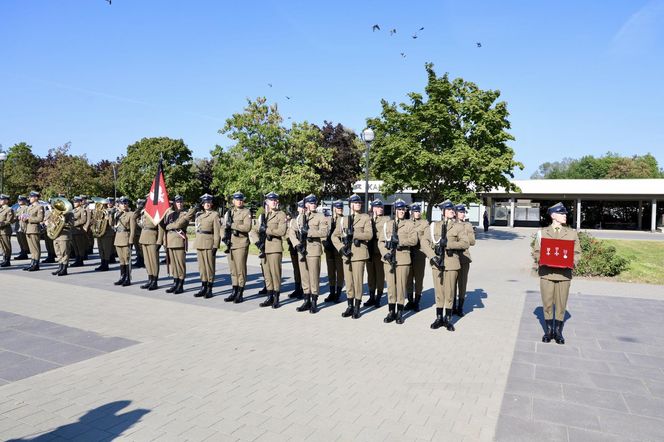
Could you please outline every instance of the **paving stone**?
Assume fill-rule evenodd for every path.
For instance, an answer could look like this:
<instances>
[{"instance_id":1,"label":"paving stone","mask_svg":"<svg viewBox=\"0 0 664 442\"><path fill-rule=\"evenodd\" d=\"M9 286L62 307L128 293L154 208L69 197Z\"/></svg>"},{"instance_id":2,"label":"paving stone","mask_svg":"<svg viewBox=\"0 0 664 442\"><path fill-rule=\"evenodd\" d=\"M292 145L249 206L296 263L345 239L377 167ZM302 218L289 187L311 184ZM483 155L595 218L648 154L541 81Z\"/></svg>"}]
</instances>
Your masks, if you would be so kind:
<instances>
[{"instance_id":1,"label":"paving stone","mask_svg":"<svg viewBox=\"0 0 664 442\"><path fill-rule=\"evenodd\" d=\"M568 384L586 386L591 386L592 384L590 377L587 373L578 370L559 367L554 368L543 366L536 366L535 371L535 379L540 380L559 383L564 385Z\"/></svg>"},{"instance_id":2,"label":"paving stone","mask_svg":"<svg viewBox=\"0 0 664 442\"><path fill-rule=\"evenodd\" d=\"M632 438L636 440L651 441L661 440L662 434L664 434L664 421L659 419L650 418L621 413L609 410L603 410L599 409L599 414L600 424L603 431L612 434L627 438Z\"/></svg>"},{"instance_id":3,"label":"paving stone","mask_svg":"<svg viewBox=\"0 0 664 442\"><path fill-rule=\"evenodd\" d=\"M631 413L639 415L664 419L664 399L654 398L647 396L642 396L626 393L624 393L623 396Z\"/></svg>"},{"instance_id":4,"label":"paving stone","mask_svg":"<svg viewBox=\"0 0 664 442\"><path fill-rule=\"evenodd\" d=\"M648 380L645 381L645 382L648 389L651 394L656 397L660 398L664 398L664 382L659 382Z\"/></svg>"},{"instance_id":5,"label":"paving stone","mask_svg":"<svg viewBox=\"0 0 664 442\"><path fill-rule=\"evenodd\" d=\"M511 377L507 380L506 393L508 393L556 399L563 399L562 384L540 380Z\"/></svg>"},{"instance_id":6,"label":"paving stone","mask_svg":"<svg viewBox=\"0 0 664 442\"><path fill-rule=\"evenodd\" d=\"M5 367L0 369L0 378L9 381L16 381L22 379L50 370L60 367L60 365L55 364L37 359L30 358L28 364L24 363L19 363L21 364Z\"/></svg>"},{"instance_id":7,"label":"paving stone","mask_svg":"<svg viewBox=\"0 0 664 442\"><path fill-rule=\"evenodd\" d=\"M568 440L566 427L545 422L535 422L528 420L510 416L501 416L497 425L495 437L495 441L516 442L531 442L535 440L542 441L558 441L565 442Z\"/></svg>"},{"instance_id":8,"label":"paving stone","mask_svg":"<svg viewBox=\"0 0 664 442\"><path fill-rule=\"evenodd\" d=\"M527 420L532 420L532 415L533 401L532 397L514 394L506 393L503 398L501 410L501 415L504 415L516 417Z\"/></svg>"},{"instance_id":9,"label":"paving stone","mask_svg":"<svg viewBox=\"0 0 664 442\"><path fill-rule=\"evenodd\" d=\"M568 430L569 442L623 442L627 440L618 436L610 435L604 432L592 431L587 430L573 427L569 427Z\"/></svg>"},{"instance_id":10,"label":"paving stone","mask_svg":"<svg viewBox=\"0 0 664 442\"><path fill-rule=\"evenodd\" d=\"M647 391L642 380L628 377L603 374L599 373L595 373L590 379L593 384L600 389L611 390L622 392L630 392L638 394L646 395Z\"/></svg>"},{"instance_id":11,"label":"paving stone","mask_svg":"<svg viewBox=\"0 0 664 442\"><path fill-rule=\"evenodd\" d=\"M592 430L600 430L598 415L595 408L586 406L573 404L566 401L556 401L539 398L533 398L533 419L536 421L545 421L568 426L572 426Z\"/></svg>"},{"instance_id":12,"label":"paving stone","mask_svg":"<svg viewBox=\"0 0 664 442\"><path fill-rule=\"evenodd\" d=\"M16 365L27 361L30 357L23 355L19 354L12 351L0 351L0 369L10 366Z\"/></svg>"},{"instance_id":13,"label":"paving stone","mask_svg":"<svg viewBox=\"0 0 664 442\"><path fill-rule=\"evenodd\" d=\"M563 385L564 400L573 403L595 407L611 409L618 411L629 412L621 394L618 392L578 386L572 385Z\"/></svg>"}]
</instances>

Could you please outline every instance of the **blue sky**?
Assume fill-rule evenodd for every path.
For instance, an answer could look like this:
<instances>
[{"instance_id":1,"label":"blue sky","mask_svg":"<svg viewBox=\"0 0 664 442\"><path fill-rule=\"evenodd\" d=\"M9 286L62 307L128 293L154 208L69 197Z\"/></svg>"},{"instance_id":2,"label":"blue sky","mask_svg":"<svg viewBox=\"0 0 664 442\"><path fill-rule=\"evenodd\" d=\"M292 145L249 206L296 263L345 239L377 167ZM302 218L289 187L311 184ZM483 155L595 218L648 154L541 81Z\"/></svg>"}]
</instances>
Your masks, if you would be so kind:
<instances>
[{"instance_id":1,"label":"blue sky","mask_svg":"<svg viewBox=\"0 0 664 442\"><path fill-rule=\"evenodd\" d=\"M324 120L342 123L360 132L367 117L379 115L381 98L401 102L409 91L421 91L426 81L424 62L434 62L437 72L472 81L485 89L499 89L508 104L516 157L527 166L516 177L528 178L542 162L612 151L627 155L652 153L664 167L664 0L642 1L603 0L599 1L338 1L334 2L284 1L231 2L206 0L113 0L111 6L104 0L1 0L0 5L0 140L5 149L17 142L27 141L38 155L45 155L48 149L71 141L73 154L85 154L92 161L112 159L126 151L126 146L143 137L164 136L184 139L198 157L208 156L215 144L228 145L228 141L217 132L232 113L241 111L249 98L264 96L277 104L284 117L318 123ZM372 24L379 24L382 31L372 32ZM410 38L421 27L417 39Z\"/></svg>"}]
</instances>

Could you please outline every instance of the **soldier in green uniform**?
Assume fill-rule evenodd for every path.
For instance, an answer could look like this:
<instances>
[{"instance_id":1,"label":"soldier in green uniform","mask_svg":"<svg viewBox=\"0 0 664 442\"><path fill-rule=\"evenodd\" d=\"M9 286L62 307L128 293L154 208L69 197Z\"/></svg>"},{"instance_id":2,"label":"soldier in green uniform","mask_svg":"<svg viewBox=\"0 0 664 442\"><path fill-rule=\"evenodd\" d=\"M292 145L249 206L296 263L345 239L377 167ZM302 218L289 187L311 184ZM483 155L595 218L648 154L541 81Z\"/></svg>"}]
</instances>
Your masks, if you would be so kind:
<instances>
[{"instance_id":1,"label":"soldier in green uniform","mask_svg":"<svg viewBox=\"0 0 664 442\"><path fill-rule=\"evenodd\" d=\"M14 221L14 212L9 204L9 196L4 194L0 194L0 246L3 256L3 260L0 267L9 267L11 264L11 256L12 252L11 243L12 225Z\"/></svg>"},{"instance_id":2,"label":"soldier in green uniform","mask_svg":"<svg viewBox=\"0 0 664 442\"><path fill-rule=\"evenodd\" d=\"M112 226L114 215L117 210L115 206L115 198L109 196L106 200L106 207L104 208L100 207L99 209L95 208L94 210L101 210L106 221L106 227L102 234L97 238L98 250L101 262L99 266L94 269L96 271L109 271L109 264L114 251L114 246L115 232Z\"/></svg>"},{"instance_id":3,"label":"soldier in green uniform","mask_svg":"<svg viewBox=\"0 0 664 442\"><path fill-rule=\"evenodd\" d=\"M85 235L86 246L84 258L86 260L88 259L88 255L91 255L94 251L94 238L90 227L92 220L92 209L89 208L90 198L88 195L82 194L84 195L80 195L82 201L81 202L82 207L85 209L87 216L87 221L83 228Z\"/></svg>"},{"instance_id":4,"label":"soldier in green uniform","mask_svg":"<svg viewBox=\"0 0 664 442\"><path fill-rule=\"evenodd\" d=\"M64 221L62 229L56 238L53 239L53 243L56 257L56 261L58 268L50 274L57 276L66 276L68 273L72 236L71 235L71 231L73 227L74 220L74 216L73 212L67 211L62 214L63 220Z\"/></svg>"},{"instance_id":5,"label":"soldier in green uniform","mask_svg":"<svg viewBox=\"0 0 664 442\"><path fill-rule=\"evenodd\" d=\"M426 245L422 248L431 262L436 301L436 320L430 325L433 330L444 326L449 331L455 330L452 320L452 304L459 270L461 266L459 256L470 246L462 225L455 221L454 205L450 200L446 200L438 206L443 213L443 220L430 224L429 234L424 237Z\"/></svg>"},{"instance_id":6,"label":"soldier in green uniform","mask_svg":"<svg viewBox=\"0 0 664 442\"><path fill-rule=\"evenodd\" d=\"M360 311L363 288L364 272L369 256L369 250L368 245L373 236L371 220L368 214L362 213L362 200L358 195L354 194L348 199L350 211L348 216L339 218L332 239L335 246L342 257L348 305L346 311L342 312L342 317L352 317L357 320L360 316Z\"/></svg>"},{"instance_id":7,"label":"soldier in green uniform","mask_svg":"<svg viewBox=\"0 0 664 442\"><path fill-rule=\"evenodd\" d=\"M88 224L88 213L86 208L82 204L82 198L76 195L73 199L73 224L71 232L75 261L71 266L72 268L76 267L80 267L84 265L84 258L87 252L87 234L84 226Z\"/></svg>"},{"instance_id":8,"label":"soldier in green uniform","mask_svg":"<svg viewBox=\"0 0 664 442\"><path fill-rule=\"evenodd\" d=\"M44 212L44 207L39 204L40 193L32 190L29 195L30 206L28 208L22 215L22 220L27 223L26 232L26 238L29 246L31 257L31 265L22 270L31 271L36 271L40 270L39 266L40 262L41 252L40 238L41 232L41 225L44 220L45 210Z\"/></svg>"},{"instance_id":9,"label":"soldier in green uniform","mask_svg":"<svg viewBox=\"0 0 664 442\"><path fill-rule=\"evenodd\" d=\"M141 245L139 244L139 240L142 234L143 224L143 219L141 215L144 209L146 200L140 198L136 200L136 210L133 211L133 216L135 220L136 224L136 229L134 235L134 244L138 245L135 247L136 254L136 258L132 266L135 268L144 268L145 266L143 249Z\"/></svg>"},{"instance_id":10,"label":"soldier in green uniform","mask_svg":"<svg viewBox=\"0 0 664 442\"><path fill-rule=\"evenodd\" d=\"M129 207L130 200L124 196L118 199L118 210L114 216L113 226L115 231L114 245L118 255L120 266L121 278L113 284L117 285L126 286L131 285L131 247L134 243L134 238L136 226L136 221Z\"/></svg>"},{"instance_id":11,"label":"soldier in green uniform","mask_svg":"<svg viewBox=\"0 0 664 442\"><path fill-rule=\"evenodd\" d=\"M328 280L330 287L329 295L323 302L329 302L338 303L340 299L341 293L344 283L344 273L342 257L338 250L333 243L332 236L336 229L337 224L343 217L343 203L340 199L332 203L332 213L328 222L330 226L328 236L324 242Z\"/></svg>"},{"instance_id":12,"label":"soldier in green uniform","mask_svg":"<svg viewBox=\"0 0 664 442\"><path fill-rule=\"evenodd\" d=\"M296 286L296 290L288 296L291 298L303 299L305 293L309 293L309 282L307 274L306 259L306 255L302 252L306 252L306 248L296 248L300 243L300 233L303 227L304 219L306 212L304 200L300 200L297 204L297 215L289 221L287 234L289 243L295 252L295 257L291 253L291 258L295 271ZM299 284L296 280L299 276ZM299 288L300 293L297 292Z\"/></svg>"},{"instance_id":13,"label":"soldier in green uniform","mask_svg":"<svg viewBox=\"0 0 664 442\"><path fill-rule=\"evenodd\" d=\"M460 317L464 316L463 308L465 300L469 270L472 261L469 249L465 249L460 256L460 265L461 265L458 276L453 309L453 313ZM463 227L470 246L474 246L476 244L474 228L471 223L466 220L466 207L462 204L455 206L457 222Z\"/></svg>"},{"instance_id":14,"label":"soldier in green uniform","mask_svg":"<svg viewBox=\"0 0 664 442\"><path fill-rule=\"evenodd\" d=\"M378 242L384 225L391 217L383 215L384 211L384 204L379 198L370 203L372 212L371 217L373 236L369 243L369 250L370 256L367 262L368 287L369 291L369 299L365 302L364 306L375 306L379 308L385 284L385 270L380 251L378 247Z\"/></svg>"},{"instance_id":15,"label":"soldier in green uniform","mask_svg":"<svg viewBox=\"0 0 664 442\"><path fill-rule=\"evenodd\" d=\"M425 254L422 250L421 243L421 238L423 238L428 234L429 224L426 219L422 219L422 209L421 205L416 203L411 205L411 220L418 236L418 242L415 246L411 247L411 258L412 262L411 271L408 277L407 291L408 301L405 306L405 310L419 311L419 305L423 288L423 282L427 258Z\"/></svg>"},{"instance_id":16,"label":"soldier in green uniform","mask_svg":"<svg viewBox=\"0 0 664 442\"><path fill-rule=\"evenodd\" d=\"M45 248L47 253L47 257L40 262L45 264L48 263L56 263L56 254L54 246L53 241L49 236L45 234L44 237ZM46 224L52 213L52 210L46 211L45 209L44 220L41 224L41 230L45 232ZM65 196L61 194L57 196ZM50 199L49 203L52 201Z\"/></svg>"},{"instance_id":17,"label":"soldier in green uniform","mask_svg":"<svg viewBox=\"0 0 664 442\"><path fill-rule=\"evenodd\" d=\"M187 231L187 227L194 217L196 210L195 206L190 208L188 212L183 212L183 197L177 194L173 200L174 202L171 210L166 213L162 222L165 230L164 243L169 259L170 271L173 277L173 284L165 292L177 294L183 293L183 286L185 281L186 271L186 254L188 246Z\"/></svg>"},{"instance_id":18,"label":"soldier in green uniform","mask_svg":"<svg viewBox=\"0 0 664 442\"><path fill-rule=\"evenodd\" d=\"M382 254L385 267L388 286L388 315L383 319L386 324L394 321L398 324L403 324L403 313L408 280L411 269L411 247L418 243L418 236L414 224L405 218L407 205L402 199L397 199L394 204L395 214L394 218L383 225L382 237L378 244Z\"/></svg>"},{"instance_id":19,"label":"soldier in green uniform","mask_svg":"<svg viewBox=\"0 0 664 442\"><path fill-rule=\"evenodd\" d=\"M538 272L540 279L540 286L546 330L541 342L549 343L553 338L557 344L564 344L565 340L562 333L565 318L566 308L572 277L572 268L556 268L543 265L539 265ZM535 242L534 249L534 256L539 262L541 238L547 238L574 241L574 265L577 265L581 255L581 248L576 230L566 226L568 213L563 203L558 203L548 209L548 213L552 219L552 224L541 230ZM555 321L554 318L554 306L555 308Z\"/></svg>"},{"instance_id":20,"label":"soldier in green uniform","mask_svg":"<svg viewBox=\"0 0 664 442\"><path fill-rule=\"evenodd\" d=\"M265 195L266 203L266 212L262 214L257 225L259 242L264 235L264 255L261 259L267 292L267 298L264 302L260 303L261 308L270 306L275 309L279 307L279 302L281 286L283 246L283 238L287 232L287 225L286 214L279 209L279 195L273 192L271 192Z\"/></svg>"},{"instance_id":21,"label":"soldier in green uniform","mask_svg":"<svg viewBox=\"0 0 664 442\"><path fill-rule=\"evenodd\" d=\"M154 223L150 216L145 213L144 204L139 213L140 218L141 232L138 241L142 250L142 254L147 272L148 281L144 284L139 287L151 291L158 289L158 282L160 265L159 258L159 249L163 241L164 229L159 225Z\"/></svg>"},{"instance_id":22,"label":"soldier in green uniform","mask_svg":"<svg viewBox=\"0 0 664 442\"><path fill-rule=\"evenodd\" d=\"M227 253L232 283L232 290L229 296L224 299L225 302L243 303L243 294L246 282L248 249L250 244L249 237L249 233L252 227L252 218L250 210L244 207L245 203L245 197L242 192L237 192L233 194L233 208L227 212L224 218L224 230L230 224L231 233L230 243Z\"/></svg>"},{"instance_id":23,"label":"soldier in green uniform","mask_svg":"<svg viewBox=\"0 0 664 442\"><path fill-rule=\"evenodd\" d=\"M28 259L29 247L26 235L27 223L22 215L26 213L28 208L28 198L23 195L19 195L17 199L18 207L15 213L15 219L17 224L16 229L16 235L20 250L19 255L15 257L15 260L24 260Z\"/></svg>"},{"instance_id":24,"label":"soldier in green uniform","mask_svg":"<svg viewBox=\"0 0 664 442\"><path fill-rule=\"evenodd\" d=\"M195 226L196 232L195 247L197 251L197 256L201 285L201 289L193 297L198 297L213 298L212 290L214 282L216 267L216 252L220 243L220 219L218 213L212 209L213 196L206 193L199 198L203 209L195 214Z\"/></svg>"}]
</instances>

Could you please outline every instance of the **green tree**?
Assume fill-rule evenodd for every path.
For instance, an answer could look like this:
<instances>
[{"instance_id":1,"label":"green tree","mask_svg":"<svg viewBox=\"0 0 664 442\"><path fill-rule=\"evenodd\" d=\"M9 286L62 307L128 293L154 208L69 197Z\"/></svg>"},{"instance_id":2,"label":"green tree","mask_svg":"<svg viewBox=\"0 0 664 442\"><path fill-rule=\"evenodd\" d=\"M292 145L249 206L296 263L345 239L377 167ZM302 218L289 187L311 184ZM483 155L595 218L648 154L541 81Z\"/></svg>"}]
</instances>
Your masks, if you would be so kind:
<instances>
[{"instance_id":1,"label":"green tree","mask_svg":"<svg viewBox=\"0 0 664 442\"><path fill-rule=\"evenodd\" d=\"M7 156L4 166L4 192L10 196L10 201L15 201L19 194L26 194L35 187L38 167L41 159L32 152L32 147L25 142L21 142L14 145L8 149Z\"/></svg>"},{"instance_id":2,"label":"green tree","mask_svg":"<svg viewBox=\"0 0 664 442\"><path fill-rule=\"evenodd\" d=\"M340 124L334 125L330 122L325 121L323 126L320 130L322 134L322 146L332 152L332 160L329 168L317 167L317 172L321 177L323 184L323 195L332 198L342 198L350 195L353 189L353 185L359 178L363 168L361 163L364 149L354 132Z\"/></svg>"},{"instance_id":3,"label":"green tree","mask_svg":"<svg viewBox=\"0 0 664 442\"><path fill-rule=\"evenodd\" d=\"M604 156L596 157L589 155L576 159L565 158L562 162L546 163L540 165L538 171L532 178L561 179L601 179L658 178L664 177L664 174L660 168L655 157L649 153L642 156L635 155L630 157L611 152L607 152Z\"/></svg>"},{"instance_id":4,"label":"green tree","mask_svg":"<svg viewBox=\"0 0 664 442\"><path fill-rule=\"evenodd\" d=\"M459 78L450 81L447 74L438 78L431 63L425 65L429 83L425 88L426 98L415 92L408 94L410 102L398 105L382 100L382 111L380 117L368 119L368 125L374 129L376 134L371 153L372 169L380 179L384 180L383 193L388 194L408 188L418 189L420 194L429 204L427 218L431 216L432 205L446 198L459 202L478 201L476 193L498 187L514 190L518 189L509 180L516 167L523 168L522 164L514 159L514 152L506 143L515 138L506 131L510 128L507 105L504 101L496 102L500 95L499 91L481 90L475 84Z\"/></svg>"},{"instance_id":5,"label":"green tree","mask_svg":"<svg viewBox=\"0 0 664 442\"><path fill-rule=\"evenodd\" d=\"M118 172L118 191L134 200L144 197L149 191L156 174L158 162L161 155L163 158L163 166L165 183L170 197L180 193L187 201L195 201L198 197L196 191L198 187L192 171L192 152L182 139L173 139L166 137L156 137L152 138L144 138L127 147L127 155L122 159Z\"/></svg>"},{"instance_id":6,"label":"green tree","mask_svg":"<svg viewBox=\"0 0 664 442\"><path fill-rule=\"evenodd\" d=\"M95 191L88 192L92 195L103 197L115 196L115 180L113 172L115 166L117 174L118 167L117 164L122 161L119 159L114 162L107 160L103 160L93 165L97 178L96 183L97 185Z\"/></svg>"},{"instance_id":7,"label":"green tree","mask_svg":"<svg viewBox=\"0 0 664 442\"><path fill-rule=\"evenodd\" d=\"M63 145L49 150L47 155L42 161L38 171L36 181L37 185L41 190L42 198L47 199L61 193L70 198L76 195L92 193L97 190L97 178L95 169L90 164L85 155L73 155L69 153L71 146L70 142Z\"/></svg>"},{"instance_id":8,"label":"green tree","mask_svg":"<svg viewBox=\"0 0 664 442\"><path fill-rule=\"evenodd\" d=\"M195 192L199 196L205 194L213 194L214 192L212 183L214 175L213 170L214 162L210 159L202 158L193 159L192 171L195 181L198 185Z\"/></svg>"}]
</instances>

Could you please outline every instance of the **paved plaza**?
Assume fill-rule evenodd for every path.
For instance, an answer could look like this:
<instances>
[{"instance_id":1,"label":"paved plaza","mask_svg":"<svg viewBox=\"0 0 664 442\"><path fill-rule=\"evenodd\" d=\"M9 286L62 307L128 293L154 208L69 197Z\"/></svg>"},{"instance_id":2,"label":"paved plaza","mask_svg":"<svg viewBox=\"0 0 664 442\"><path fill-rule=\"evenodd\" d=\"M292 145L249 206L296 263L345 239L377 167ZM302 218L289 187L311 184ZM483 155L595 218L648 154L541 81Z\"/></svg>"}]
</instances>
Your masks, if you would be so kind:
<instances>
[{"instance_id":1,"label":"paved plaza","mask_svg":"<svg viewBox=\"0 0 664 442\"><path fill-rule=\"evenodd\" d=\"M192 298L199 285L194 253L189 252L186 292L178 296L163 292L170 280L161 274L162 289L150 292L138 288L145 280L145 269L134 269L134 285L123 288L112 285L120 271L96 273L94 258L85 267L70 269L70 277L53 277L47 269L31 273L20 271L22 260L0 271L0 439L25 441L96 440L167 441L339 440L563 441L664 440L664 287L578 279L572 282L565 346L541 343L542 323L538 279L530 272L530 229L492 229L488 234L478 231L469 281L466 316L456 321L456 332L428 328L434 318L432 278L427 272L421 312L407 315L404 325L382 323L388 308L365 309L360 320L340 317L347 304L323 305L318 315L294 311L299 302L286 299L280 309L260 308L257 293L262 286L257 257L249 257L251 275L242 305L222 302L229 285L225 255L218 256L215 299ZM285 292L293 291L291 264L284 263Z\"/></svg>"}]
</instances>

